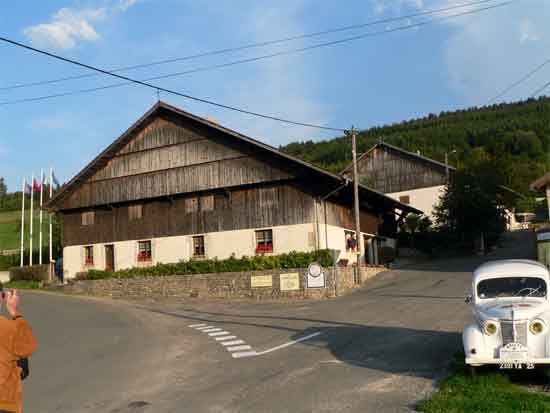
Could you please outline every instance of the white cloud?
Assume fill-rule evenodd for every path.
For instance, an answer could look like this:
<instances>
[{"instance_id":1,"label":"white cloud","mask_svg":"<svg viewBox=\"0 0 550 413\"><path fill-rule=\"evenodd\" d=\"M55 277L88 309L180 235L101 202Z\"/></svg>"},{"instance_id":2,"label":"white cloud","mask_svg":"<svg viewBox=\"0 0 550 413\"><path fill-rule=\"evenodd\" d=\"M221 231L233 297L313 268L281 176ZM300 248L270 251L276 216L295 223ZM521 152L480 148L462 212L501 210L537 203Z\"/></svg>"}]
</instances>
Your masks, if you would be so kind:
<instances>
[{"instance_id":1,"label":"white cloud","mask_svg":"<svg viewBox=\"0 0 550 413\"><path fill-rule=\"evenodd\" d=\"M74 48L78 40L87 41L97 41L100 37L93 25L94 22L104 18L106 13L104 8L96 9L88 9L77 11L67 8L63 8L52 15L52 21L48 23L44 23L29 27L24 30L24 34L30 39L32 43L40 46L51 47L57 49L69 49Z\"/></svg>"},{"instance_id":2,"label":"white cloud","mask_svg":"<svg viewBox=\"0 0 550 413\"><path fill-rule=\"evenodd\" d=\"M93 8L78 9L72 8L62 8L55 12L51 17L51 21L46 23L42 23L25 28L23 32L32 43L41 47L45 47L65 50L74 48L79 41L90 42L94 42L100 39L101 35L97 31L97 23L116 13L123 12L127 10L140 0L118 0L108 6Z\"/></svg>"}]
</instances>

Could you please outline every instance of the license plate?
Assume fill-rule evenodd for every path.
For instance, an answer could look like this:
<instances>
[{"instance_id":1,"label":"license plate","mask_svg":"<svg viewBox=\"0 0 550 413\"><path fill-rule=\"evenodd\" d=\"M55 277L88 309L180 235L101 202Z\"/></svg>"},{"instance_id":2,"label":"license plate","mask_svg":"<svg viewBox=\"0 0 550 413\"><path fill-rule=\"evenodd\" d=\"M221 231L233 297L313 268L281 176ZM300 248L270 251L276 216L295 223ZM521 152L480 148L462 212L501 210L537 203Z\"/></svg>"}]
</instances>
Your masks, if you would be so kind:
<instances>
[{"instance_id":1,"label":"license plate","mask_svg":"<svg viewBox=\"0 0 550 413\"><path fill-rule=\"evenodd\" d=\"M533 363L526 363L514 361L509 362L500 363L499 365L500 369L534 369L535 367Z\"/></svg>"},{"instance_id":2,"label":"license plate","mask_svg":"<svg viewBox=\"0 0 550 413\"><path fill-rule=\"evenodd\" d=\"M520 361L528 358L528 349L520 343L510 343L500 349L499 354L499 359L510 360L510 362L516 361Z\"/></svg>"}]
</instances>

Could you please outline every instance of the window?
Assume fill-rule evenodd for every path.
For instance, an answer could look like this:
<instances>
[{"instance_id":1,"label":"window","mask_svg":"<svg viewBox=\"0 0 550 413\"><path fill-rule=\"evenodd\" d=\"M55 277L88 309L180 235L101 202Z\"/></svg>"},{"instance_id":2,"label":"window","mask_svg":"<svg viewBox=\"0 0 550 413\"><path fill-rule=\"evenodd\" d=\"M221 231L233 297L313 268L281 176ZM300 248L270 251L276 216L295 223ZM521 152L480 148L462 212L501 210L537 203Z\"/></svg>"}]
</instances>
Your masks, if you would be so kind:
<instances>
[{"instance_id":1,"label":"window","mask_svg":"<svg viewBox=\"0 0 550 413\"><path fill-rule=\"evenodd\" d=\"M84 247L84 262L86 266L90 266L94 264L93 253L93 246L88 246Z\"/></svg>"},{"instance_id":2,"label":"window","mask_svg":"<svg viewBox=\"0 0 550 413\"><path fill-rule=\"evenodd\" d=\"M399 197L399 202L400 202L404 204L410 204L410 196L408 195L404 195Z\"/></svg>"},{"instance_id":3,"label":"window","mask_svg":"<svg viewBox=\"0 0 550 413\"><path fill-rule=\"evenodd\" d=\"M205 256L205 251L204 236L194 236L192 237L193 245L193 256L199 257L200 256Z\"/></svg>"},{"instance_id":4,"label":"window","mask_svg":"<svg viewBox=\"0 0 550 413\"><path fill-rule=\"evenodd\" d=\"M273 238L272 229L262 230L255 231L256 237L256 253L260 253L273 252Z\"/></svg>"},{"instance_id":5,"label":"window","mask_svg":"<svg viewBox=\"0 0 550 413\"><path fill-rule=\"evenodd\" d=\"M134 220L141 219L143 216L143 205L139 204L138 205L134 205L128 206L128 212L129 220Z\"/></svg>"},{"instance_id":6,"label":"window","mask_svg":"<svg viewBox=\"0 0 550 413\"><path fill-rule=\"evenodd\" d=\"M94 221L95 215L94 211L89 211L85 212L82 212L81 215L81 222L83 226L89 226L94 224Z\"/></svg>"},{"instance_id":7,"label":"window","mask_svg":"<svg viewBox=\"0 0 550 413\"><path fill-rule=\"evenodd\" d=\"M214 196L212 195L208 195L206 196L202 196L200 199L200 204L201 211L210 211L214 210Z\"/></svg>"},{"instance_id":8,"label":"window","mask_svg":"<svg viewBox=\"0 0 550 413\"><path fill-rule=\"evenodd\" d=\"M345 231L345 243L346 251L350 252L351 251L356 251L357 245L357 241L355 236L355 232L351 231Z\"/></svg>"},{"instance_id":9,"label":"window","mask_svg":"<svg viewBox=\"0 0 550 413\"><path fill-rule=\"evenodd\" d=\"M151 261L152 258L151 241L138 241L138 261L140 262L144 262Z\"/></svg>"},{"instance_id":10,"label":"window","mask_svg":"<svg viewBox=\"0 0 550 413\"><path fill-rule=\"evenodd\" d=\"M198 211L198 198L196 197L192 197L194 198L186 198L185 201L185 212L188 213L194 212Z\"/></svg>"}]
</instances>

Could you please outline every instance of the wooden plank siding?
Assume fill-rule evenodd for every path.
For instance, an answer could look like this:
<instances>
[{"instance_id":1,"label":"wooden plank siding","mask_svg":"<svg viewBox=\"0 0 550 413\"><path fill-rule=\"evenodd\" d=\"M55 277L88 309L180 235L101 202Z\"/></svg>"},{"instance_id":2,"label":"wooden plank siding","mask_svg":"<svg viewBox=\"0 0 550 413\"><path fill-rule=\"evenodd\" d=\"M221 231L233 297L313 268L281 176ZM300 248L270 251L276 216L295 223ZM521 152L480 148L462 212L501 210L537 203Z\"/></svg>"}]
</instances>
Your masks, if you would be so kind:
<instances>
[{"instance_id":1,"label":"wooden plank siding","mask_svg":"<svg viewBox=\"0 0 550 413\"><path fill-rule=\"evenodd\" d=\"M326 218L326 224L336 226L355 231L355 216L352 208L332 202L326 201L322 208L321 212L323 216L319 218L319 223L324 224ZM361 231L366 233L375 234L378 232L378 228L380 221L378 217L372 213L361 211L360 214L360 225Z\"/></svg>"},{"instance_id":2,"label":"wooden plank siding","mask_svg":"<svg viewBox=\"0 0 550 413\"><path fill-rule=\"evenodd\" d=\"M195 131L162 118L157 118L139 133L102 168L62 201L61 209L80 208L97 205L104 205L163 196L289 179L294 176L283 168L259 159L227 142L221 142L219 138L210 136L202 131L202 135Z\"/></svg>"},{"instance_id":3,"label":"wooden plank siding","mask_svg":"<svg viewBox=\"0 0 550 413\"><path fill-rule=\"evenodd\" d=\"M404 154L399 153L383 148L377 147L370 153L362 158L358 163L358 171L361 182L370 187L382 193L391 193L440 185L444 185L446 181L445 173L441 171L441 168L412 158Z\"/></svg>"},{"instance_id":4,"label":"wooden plank siding","mask_svg":"<svg viewBox=\"0 0 550 413\"><path fill-rule=\"evenodd\" d=\"M159 200L142 201L143 207L143 217L138 220L129 220L129 204L114 205L109 208L94 208L95 216L94 225L82 226L81 210L63 211L63 238L65 246L151 238L195 234L251 228L258 228L314 222L313 198L302 190L289 184L251 188L244 188L222 193L204 194L200 195L194 194L190 196L199 198L199 206L197 211L187 213L185 205L187 197L179 197L171 201ZM200 196L215 196L214 210L203 211L200 206Z\"/></svg>"}]
</instances>

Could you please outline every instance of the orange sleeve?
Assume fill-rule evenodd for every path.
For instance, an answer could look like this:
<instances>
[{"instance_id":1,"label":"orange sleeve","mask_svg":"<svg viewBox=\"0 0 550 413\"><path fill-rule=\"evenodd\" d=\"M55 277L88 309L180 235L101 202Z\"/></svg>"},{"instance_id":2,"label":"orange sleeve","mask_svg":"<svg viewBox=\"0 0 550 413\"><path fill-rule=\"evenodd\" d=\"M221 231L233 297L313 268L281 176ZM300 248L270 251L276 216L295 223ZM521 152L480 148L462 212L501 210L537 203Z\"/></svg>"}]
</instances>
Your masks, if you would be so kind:
<instances>
[{"instance_id":1,"label":"orange sleeve","mask_svg":"<svg viewBox=\"0 0 550 413\"><path fill-rule=\"evenodd\" d=\"M21 318L19 318L12 322L16 323L16 331L13 344L13 352L17 357L21 358L25 358L30 356L36 351L37 347L37 342L35 337L30 326L27 321Z\"/></svg>"}]
</instances>

